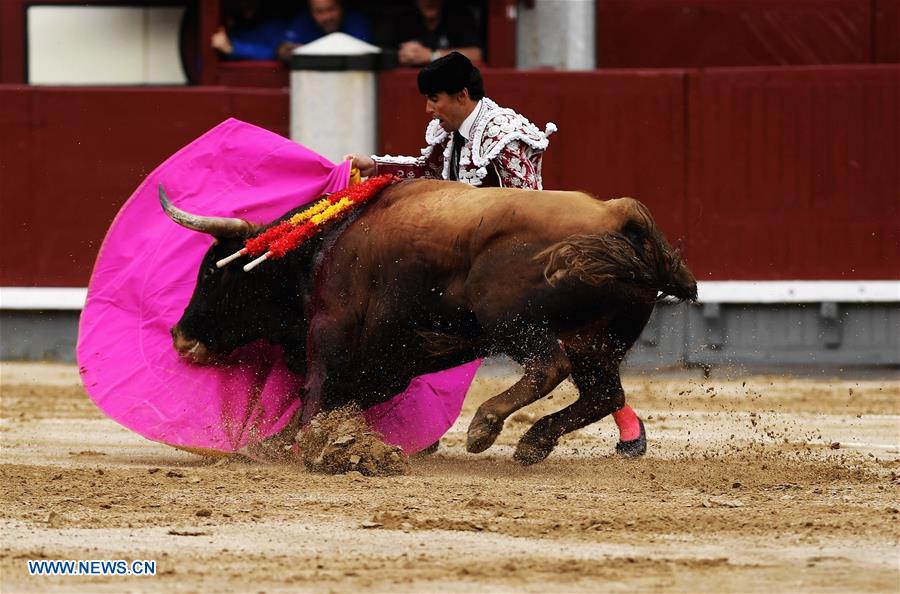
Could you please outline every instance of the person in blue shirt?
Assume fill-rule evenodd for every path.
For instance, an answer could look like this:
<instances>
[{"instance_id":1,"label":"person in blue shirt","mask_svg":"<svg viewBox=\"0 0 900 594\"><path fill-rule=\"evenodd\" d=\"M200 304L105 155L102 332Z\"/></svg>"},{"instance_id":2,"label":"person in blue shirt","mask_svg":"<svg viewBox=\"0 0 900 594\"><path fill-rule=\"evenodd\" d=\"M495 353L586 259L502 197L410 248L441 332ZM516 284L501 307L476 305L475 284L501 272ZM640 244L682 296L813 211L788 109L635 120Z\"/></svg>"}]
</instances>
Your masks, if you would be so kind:
<instances>
[{"instance_id":1,"label":"person in blue shirt","mask_svg":"<svg viewBox=\"0 0 900 594\"><path fill-rule=\"evenodd\" d=\"M285 36L285 40L279 48L278 53L280 58L287 61L295 48L318 39L330 33L341 32L367 42L371 41L371 32L369 24L363 15L352 10L345 10L340 0L309 0L309 11L299 13L288 27Z\"/></svg>"},{"instance_id":2,"label":"person in blue shirt","mask_svg":"<svg viewBox=\"0 0 900 594\"><path fill-rule=\"evenodd\" d=\"M278 49L284 39L288 23L279 19L275 19L268 21L264 21L251 27L237 27L228 34L223 26L213 35L211 42L213 48L217 49L230 60L275 60L278 56Z\"/></svg>"},{"instance_id":3,"label":"person in blue shirt","mask_svg":"<svg viewBox=\"0 0 900 594\"><path fill-rule=\"evenodd\" d=\"M280 6L258 0L229 0L223 3L223 25L211 36L211 46L229 60L273 60L277 58L278 47L285 40L285 33L293 15Z\"/></svg>"},{"instance_id":4,"label":"person in blue shirt","mask_svg":"<svg viewBox=\"0 0 900 594\"><path fill-rule=\"evenodd\" d=\"M339 31L368 42L371 37L370 25L362 15L354 11L345 11L340 0L309 0L309 9L300 11L293 19L285 19L274 15L267 18L254 18L229 29L221 28L213 35L211 41L212 47L218 50L230 60L271 60L278 59L289 61L293 49L328 34Z\"/></svg>"}]
</instances>

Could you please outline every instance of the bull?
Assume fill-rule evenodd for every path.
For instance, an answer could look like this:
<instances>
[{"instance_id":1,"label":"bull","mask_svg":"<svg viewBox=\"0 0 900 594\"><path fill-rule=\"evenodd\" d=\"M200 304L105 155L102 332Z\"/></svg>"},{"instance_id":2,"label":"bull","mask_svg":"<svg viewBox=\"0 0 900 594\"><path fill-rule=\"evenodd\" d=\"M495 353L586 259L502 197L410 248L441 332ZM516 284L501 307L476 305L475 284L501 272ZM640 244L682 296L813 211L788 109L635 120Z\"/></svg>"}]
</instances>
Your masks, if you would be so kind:
<instances>
[{"instance_id":1,"label":"bull","mask_svg":"<svg viewBox=\"0 0 900 594\"><path fill-rule=\"evenodd\" d=\"M446 369L480 357L505 354L523 366L523 375L513 386L480 405L467 431L467 451L482 452L493 444L511 413L547 395L570 375L580 395L576 402L537 421L519 441L513 458L528 465L546 458L564 434L591 424L623 407L625 399L618 368L662 296L695 301L697 287L692 273L657 228L646 206L629 197L602 201L584 193L471 187L457 182L414 180L391 185L347 220L334 224L293 252L248 273L237 266L218 269L214 263L241 248L245 239L265 229L241 219L196 216L174 207L161 190L160 203L171 218L183 226L212 235L216 239L203 258L194 295L172 331L174 347L190 363L208 364L250 342L261 338L282 346L288 369L305 377L299 421L301 425L318 413L354 403L364 409L387 400L404 389L413 377Z\"/></svg>"}]
</instances>

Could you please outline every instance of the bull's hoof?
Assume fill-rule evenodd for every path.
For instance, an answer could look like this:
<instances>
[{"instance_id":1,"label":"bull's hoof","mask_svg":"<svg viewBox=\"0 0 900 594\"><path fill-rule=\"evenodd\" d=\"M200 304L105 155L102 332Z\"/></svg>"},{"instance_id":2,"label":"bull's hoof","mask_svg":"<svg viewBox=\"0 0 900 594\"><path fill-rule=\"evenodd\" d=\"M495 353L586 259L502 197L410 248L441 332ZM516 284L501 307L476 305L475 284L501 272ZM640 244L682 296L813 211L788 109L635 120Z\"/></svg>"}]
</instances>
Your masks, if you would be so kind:
<instances>
[{"instance_id":1,"label":"bull's hoof","mask_svg":"<svg viewBox=\"0 0 900 594\"><path fill-rule=\"evenodd\" d=\"M429 456L437 452L439 448L440 444L440 439L432 444L414 454L415 457L424 457Z\"/></svg>"},{"instance_id":2,"label":"bull's hoof","mask_svg":"<svg viewBox=\"0 0 900 594\"><path fill-rule=\"evenodd\" d=\"M467 431L467 443L466 448L469 453L480 453L488 449L495 441L501 432L505 421L496 415L491 413L484 414L476 413Z\"/></svg>"},{"instance_id":3,"label":"bull's hoof","mask_svg":"<svg viewBox=\"0 0 900 594\"><path fill-rule=\"evenodd\" d=\"M519 442L513 457L515 461L525 466L533 465L546 459L556 446L557 442L553 440L546 439L526 440L527 433Z\"/></svg>"},{"instance_id":4,"label":"bull's hoof","mask_svg":"<svg viewBox=\"0 0 900 594\"><path fill-rule=\"evenodd\" d=\"M645 430L643 422L639 419L640 429L640 433L638 438L633 440L623 442L619 441L615 447L616 452L621 456L627 458L635 458L645 455L647 448L647 444Z\"/></svg>"}]
</instances>

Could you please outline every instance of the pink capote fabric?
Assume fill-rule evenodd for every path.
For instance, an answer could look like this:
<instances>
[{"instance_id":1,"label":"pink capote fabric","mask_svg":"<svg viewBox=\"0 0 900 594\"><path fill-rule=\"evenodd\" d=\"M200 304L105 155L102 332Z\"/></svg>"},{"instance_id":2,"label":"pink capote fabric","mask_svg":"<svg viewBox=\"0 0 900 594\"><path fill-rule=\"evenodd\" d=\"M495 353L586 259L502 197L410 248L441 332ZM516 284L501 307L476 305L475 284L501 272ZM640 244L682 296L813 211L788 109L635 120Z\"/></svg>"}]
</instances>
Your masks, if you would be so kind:
<instances>
[{"instance_id":1,"label":"pink capote fabric","mask_svg":"<svg viewBox=\"0 0 900 594\"><path fill-rule=\"evenodd\" d=\"M153 171L123 206L109 230L96 261L80 323L77 351L81 377L91 398L103 412L126 427L151 440L190 449L234 452L279 432L298 409L302 379L287 371L279 348L260 342L240 348L225 366L201 367L182 362L172 347L169 331L181 316L193 292L199 262L213 240L210 236L185 229L169 220L158 203L157 186L162 183L175 206L194 213L215 216L234 216L257 222L269 222L288 210L348 185L349 162L334 165L312 151L268 131L231 118L182 149ZM408 389L387 402L365 411L366 420L389 441L411 454L437 441L455 421L479 363L473 362L453 369L413 379Z\"/></svg>"}]
</instances>

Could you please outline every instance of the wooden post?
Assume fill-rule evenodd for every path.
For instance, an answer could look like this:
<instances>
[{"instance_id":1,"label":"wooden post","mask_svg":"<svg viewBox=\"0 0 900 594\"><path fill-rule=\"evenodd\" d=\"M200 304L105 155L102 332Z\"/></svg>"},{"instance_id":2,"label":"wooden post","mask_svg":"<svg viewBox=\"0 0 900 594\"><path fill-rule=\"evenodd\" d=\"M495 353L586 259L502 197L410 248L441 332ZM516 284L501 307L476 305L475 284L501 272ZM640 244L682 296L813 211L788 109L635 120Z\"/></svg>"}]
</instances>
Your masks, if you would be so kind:
<instances>
[{"instance_id":1,"label":"wooden post","mask_svg":"<svg viewBox=\"0 0 900 594\"><path fill-rule=\"evenodd\" d=\"M219 79L218 72L220 59L216 51L210 46L210 40L214 32L222 25L220 0L197 0L198 4L199 44L199 54L201 62L199 81L200 85L216 85Z\"/></svg>"}]
</instances>

